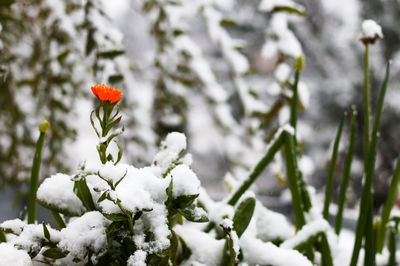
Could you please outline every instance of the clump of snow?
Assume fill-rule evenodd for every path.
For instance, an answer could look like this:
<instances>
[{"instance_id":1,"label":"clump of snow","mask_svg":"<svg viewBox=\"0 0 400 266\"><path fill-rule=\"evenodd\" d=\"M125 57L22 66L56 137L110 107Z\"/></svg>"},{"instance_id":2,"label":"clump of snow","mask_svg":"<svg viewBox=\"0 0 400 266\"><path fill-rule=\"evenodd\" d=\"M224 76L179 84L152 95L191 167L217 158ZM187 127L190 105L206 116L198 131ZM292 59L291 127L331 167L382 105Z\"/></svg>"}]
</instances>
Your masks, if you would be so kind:
<instances>
[{"instance_id":1,"label":"clump of snow","mask_svg":"<svg viewBox=\"0 0 400 266\"><path fill-rule=\"evenodd\" d=\"M127 262L127 265L130 266L145 266L147 265L146 262L147 253L145 251L141 250L136 250L134 254L130 256Z\"/></svg>"},{"instance_id":2,"label":"clump of snow","mask_svg":"<svg viewBox=\"0 0 400 266\"><path fill-rule=\"evenodd\" d=\"M293 226L290 224L285 216L279 213L269 210L262 205L262 203L257 201L255 210L254 214L256 219L256 233L258 238L264 241L271 241L279 239L281 240L285 240L293 236L295 231Z\"/></svg>"},{"instance_id":3,"label":"clump of snow","mask_svg":"<svg viewBox=\"0 0 400 266\"><path fill-rule=\"evenodd\" d=\"M6 231L11 231L13 234L20 235L23 229L27 224L27 223L19 219L14 219L12 220L7 220L0 224L0 228L4 229Z\"/></svg>"},{"instance_id":4,"label":"clump of snow","mask_svg":"<svg viewBox=\"0 0 400 266\"><path fill-rule=\"evenodd\" d=\"M201 231L188 227L184 227L179 225L174 228L177 233L183 238L190 249L191 249L192 253L190 257L183 265L192 265L197 263L201 263L208 266L216 266L220 265L222 258L222 251L225 243L225 239L217 240L210 235Z\"/></svg>"},{"instance_id":5,"label":"clump of snow","mask_svg":"<svg viewBox=\"0 0 400 266\"><path fill-rule=\"evenodd\" d=\"M282 243L281 247L283 248L290 249L294 248L300 244L307 241L310 237L317 235L319 233L329 231L330 227L328 223L325 219L320 219L305 225L293 238L289 239Z\"/></svg>"},{"instance_id":6,"label":"clump of snow","mask_svg":"<svg viewBox=\"0 0 400 266\"><path fill-rule=\"evenodd\" d=\"M13 239L9 242L28 251L34 251L39 252L41 249L42 241L46 239L44 235L43 226L40 224L27 224L23 229L22 233L17 237ZM50 234L50 241L55 242L59 242L61 237L60 232L52 228L48 227L48 230Z\"/></svg>"},{"instance_id":7,"label":"clump of snow","mask_svg":"<svg viewBox=\"0 0 400 266\"><path fill-rule=\"evenodd\" d=\"M71 177L65 174L59 173L57 174L45 179L43 183L40 186L37 192L37 199L45 205L54 206L61 210L73 215L77 216L83 213L85 209L81 201L73 191L74 183L71 179Z\"/></svg>"},{"instance_id":8,"label":"clump of snow","mask_svg":"<svg viewBox=\"0 0 400 266\"><path fill-rule=\"evenodd\" d=\"M362 23L362 37L365 38L369 38L373 39L378 38L383 38L382 27L373 20L369 19L368 20L364 20Z\"/></svg>"},{"instance_id":9,"label":"clump of snow","mask_svg":"<svg viewBox=\"0 0 400 266\"><path fill-rule=\"evenodd\" d=\"M176 132L168 134L166 138L161 144L161 150L157 153L153 162L154 165L159 167L164 170L168 169L172 162L176 161L186 148L186 138L184 134Z\"/></svg>"},{"instance_id":10,"label":"clump of snow","mask_svg":"<svg viewBox=\"0 0 400 266\"><path fill-rule=\"evenodd\" d=\"M245 261L250 265L264 265L287 266L312 266L313 264L304 256L299 252L295 250L291 250L280 248L269 242L266 243L256 238L245 232L240 239L240 245L242 249L244 261Z\"/></svg>"},{"instance_id":11,"label":"clump of snow","mask_svg":"<svg viewBox=\"0 0 400 266\"><path fill-rule=\"evenodd\" d=\"M122 164L114 165L114 163L110 162L106 162L99 170L98 172L100 177L107 181L113 183L111 184L115 184L123 178L126 173L128 165Z\"/></svg>"},{"instance_id":12,"label":"clump of snow","mask_svg":"<svg viewBox=\"0 0 400 266\"><path fill-rule=\"evenodd\" d=\"M117 198L121 201L121 205L128 210L134 212L134 213L139 210L146 209L150 210L158 203L163 203L167 199L166 188L168 187L169 183L167 179L163 179L155 176L149 168L144 168L138 169L131 166L127 170L126 177L120 182L115 191Z\"/></svg>"},{"instance_id":13,"label":"clump of snow","mask_svg":"<svg viewBox=\"0 0 400 266\"><path fill-rule=\"evenodd\" d=\"M6 243L1 243L0 246L0 265L24 266L29 266L33 265L30 257L25 250L20 250L16 248L10 244Z\"/></svg>"},{"instance_id":14,"label":"clump of snow","mask_svg":"<svg viewBox=\"0 0 400 266\"><path fill-rule=\"evenodd\" d=\"M288 64L284 63L280 63L277 67L274 73L275 78L280 82L282 83L288 80L290 76L291 70L292 70L291 68Z\"/></svg>"},{"instance_id":15,"label":"clump of snow","mask_svg":"<svg viewBox=\"0 0 400 266\"><path fill-rule=\"evenodd\" d=\"M220 224L221 227L225 229L232 229L233 227L233 221L231 219L225 218L225 220L224 218Z\"/></svg>"},{"instance_id":16,"label":"clump of snow","mask_svg":"<svg viewBox=\"0 0 400 266\"><path fill-rule=\"evenodd\" d=\"M179 165L172 169L169 175L168 175L171 179L172 177L173 187L173 193L174 197L176 197L184 195L192 195L199 194L200 184L200 182L195 173L186 165Z\"/></svg>"},{"instance_id":17,"label":"clump of snow","mask_svg":"<svg viewBox=\"0 0 400 266\"><path fill-rule=\"evenodd\" d=\"M88 249L93 253L98 254L105 251L107 246L106 227L111 222L105 218L101 213L96 211L86 213L80 217L75 219L69 223L67 227L62 229L60 234L61 238L60 242L58 243L58 247L64 250L69 251L69 255L83 260L88 254ZM92 259L96 257L94 255L90 260L95 263Z\"/></svg>"}]
</instances>

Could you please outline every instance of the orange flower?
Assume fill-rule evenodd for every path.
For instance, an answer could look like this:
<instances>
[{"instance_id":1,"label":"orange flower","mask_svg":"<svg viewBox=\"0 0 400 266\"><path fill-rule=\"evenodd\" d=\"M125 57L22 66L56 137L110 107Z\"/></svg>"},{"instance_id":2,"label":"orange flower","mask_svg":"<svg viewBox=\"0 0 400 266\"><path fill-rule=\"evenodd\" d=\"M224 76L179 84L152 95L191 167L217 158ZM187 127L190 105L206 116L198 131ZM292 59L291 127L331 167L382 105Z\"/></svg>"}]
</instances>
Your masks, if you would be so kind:
<instances>
[{"instance_id":1,"label":"orange flower","mask_svg":"<svg viewBox=\"0 0 400 266\"><path fill-rule=\"evenodd\" d=\"M120 90L110 87L108 87L103 84L101 85L96 85L91 87L91 89L94 95L102 101L104 102L108 101L110 103L116 103L120 101L121 97L122 94Z\"/></svg>"}]
</instances>

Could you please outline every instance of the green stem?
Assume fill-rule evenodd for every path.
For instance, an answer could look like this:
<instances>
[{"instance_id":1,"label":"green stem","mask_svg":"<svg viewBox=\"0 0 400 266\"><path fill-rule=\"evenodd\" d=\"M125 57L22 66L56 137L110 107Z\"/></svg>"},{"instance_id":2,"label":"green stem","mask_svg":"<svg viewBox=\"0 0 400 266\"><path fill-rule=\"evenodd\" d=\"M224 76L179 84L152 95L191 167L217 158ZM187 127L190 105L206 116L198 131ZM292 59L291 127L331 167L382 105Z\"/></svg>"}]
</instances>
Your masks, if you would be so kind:
<instances>
[{"instance_id":1,"label":"green stem","mask_svg":"<svg viewBox=\"0 0 400 266\"><path fill-rule=\"evenodd\" d=\"M51 211L54 218L56 222L60 229L65 228L66 226L64 221L58 212L54 211Z\"/></svg>"},{"instance_id":2,"label":"green stem","mask_svg":"<svg viewBox=\"0 0 400 266\"><path fill-rule=\"evenodd\" d=\"M373 216L372 209L373 211L372 201L373 203L372 194L372 179L374 171L375 165L376 153L376 149L378 138L378 132L380 121L380 117L382 112L384 100L386 92L387 86L390 70L390 63L387 64L385 79L381 91L379 99L378 104L370 146L368 155L367 165L363 168L365 168L365 180L362 194L360 210L358 223L357 225L355 242L350 266L355 266L357 262L362 240L363 235L370 236L371 232L366 231L367 220L371 220L372 223ZM368 243L366 243L366 246L372 246L373 239L368 237ZM373 230L373 227L368 227L367 230Z\"/></svg>"},{"instance_id":3,"label":"green stem","mask_svg":"<svg viewBox=\"0 0 400 266\"><path fill-rule=\"evenodd\" d=\"M365 172L367 166L369 150L369 146L371 139L371 128L370 130L371 118L370 88L369 67L369 45L367 44L365 45L364 68L364 98L363 102L364 122L363 147L364 159L364 166Z\"/></svg>"},{"instance_id":4,"label":"green stem","mask_svg":"<svg viewBox=\"0 0 400 266\"><path fill-rule=\"evenodd\" d=\"M395 227L390 230L389 237L389 243L388 247L390 255L389 258L388 266L395 266L397 265L396 260L396 246L397 242L398 226L398 222L396 222Z\"/></svg>"},{"instance_id":5,"label":"green stem","mask_svg":"<svg viewBox=\"0 0 400 266\"><path fill-rule=\"evenodd\" d=\"M336 136L333 148L330 167L328 177L325 193L325 198L323 212L323 216L325 220L329 221L329 207L331 199L331 195L333 183L334 172L336 164L337 157L340 141L341 136L344 122L344 117L346 116L343 116L340 122L338 130Z\"/></svg>"},{"instance_id":6,"label":"green stem","mask_svg":"<svg viewBox=\"0 0 400 266\"><path fill-rule=\"evenodd\" d=\"M333 266L333 261L330 248L329 243L327 239L326 233L322 232L324 233L321 233L321 249L322 261L324 266Z\"/></svg>"},{"instance_id":7,"label":"green stem","mask_svg":"<svg viewBox=\"0 0 400 266\"><path fill-rule=\"evenodd\" d=\"M396 169L391 183L390 190L384 205L381 217L381 221L378 233L377 247L377 251L378 253L382 253L386 235L386 225L389 219L391 210L395 203L397 195L398 186L400 178L400 158L398 158L397 163Z\"/></svg>"},{"instance_id":8,"label":"green stem","mask_svg":"<svg viewBox=\"0 0 400 266\"><path fill-rule=\"evenodd\" d=\"M305 219L303 210L302 205L302 200L301 195L299 190L298 173L296 162L296 156L293 136L286 132L285 131L286 155L286 162L288 181L290 192L291 190L293 209L294 207L295 219L296 229L298 230L302 228L305 224Z\"/></svg>"},{"instance_id":9,"label":"green stem","mask_svg":"<svg viewBox=\"0 0 400 266\"><path fill-rule=\"evenodd\" d=\"M295 78L293 88L293 94L291 104L291 109L290 124L296 131L297 119L298 99L298 84L300 72L296 70L295 74Z\"/></svg>"},{"instance_id":10,"label":"green stem","mask_svg":"<svg viewBox=\"0 0 400 266\"><path fill-rule=\"evenodd\" d=\"M31 173L30 188L28 206L28 224L32 224L35 222L36 216L36 195L38 187L39 174L41 159L41 154L44 142L45 132L41 132L36 145L36 149L33 162Z\"/></svg>"},{"instance_id":11,"label":"green stem","mask_svg":"<svg viewBox=\"0 0 400 266\"><path fill-rule=\"evenodd\" d=\"M351 127L349 139L349 145L345 161L344 169L343 178L340 189L338 208L335 224L335 232L339 236L342 225L342 221L344 206L346 198L346 193L348 186L350 178L351 168L354 151L355 138L356 126L356 111L354 108L352 111L351 123Z\"/></svg>"},{"instance_id":12,"label":"green stem","mask_svg":"<svg viewBox=\"0 0 400 266\"><path fill-rule=\"evenodd\" d=\"M235 205L240 198L244 193L255 181L265 168L273 159L275 155L279 150L284 143L284 132L281 132L279 135L273 142L265 155L256 166L250 175L242 184L237 190L231 197L228 202L229 205Z\"/></svg>"},{"instance_id":13,"label":"green stem","mask_svg":"<svg viewBox=\"0 0 400 266\"><path fill-rule=\"evenodd\" d=\"M0 242L7 242L6 236L3 230L0 230Z\"/></svg>"}]
</instances>

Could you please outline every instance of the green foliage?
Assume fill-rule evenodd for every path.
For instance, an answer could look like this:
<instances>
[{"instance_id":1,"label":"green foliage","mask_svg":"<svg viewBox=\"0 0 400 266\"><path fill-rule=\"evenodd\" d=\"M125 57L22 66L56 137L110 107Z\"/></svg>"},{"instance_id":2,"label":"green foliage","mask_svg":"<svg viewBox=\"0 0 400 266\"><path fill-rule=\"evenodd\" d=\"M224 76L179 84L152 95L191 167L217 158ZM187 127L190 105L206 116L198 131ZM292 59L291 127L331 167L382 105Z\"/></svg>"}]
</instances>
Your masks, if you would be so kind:
<instances>
[{"instance_id":1,"label":"green foliage","mask_svg":"<svg viewBox=\"0 0 400 266\"><path fill-rule=\"evenodd\" d=\"M235 214L233 218L233 227L236 232L238 237L240 238L247 228L253 216L254 211L256 202L254 198L247 198L241 202L237 208Z\"/></svg>"}]
</instances>

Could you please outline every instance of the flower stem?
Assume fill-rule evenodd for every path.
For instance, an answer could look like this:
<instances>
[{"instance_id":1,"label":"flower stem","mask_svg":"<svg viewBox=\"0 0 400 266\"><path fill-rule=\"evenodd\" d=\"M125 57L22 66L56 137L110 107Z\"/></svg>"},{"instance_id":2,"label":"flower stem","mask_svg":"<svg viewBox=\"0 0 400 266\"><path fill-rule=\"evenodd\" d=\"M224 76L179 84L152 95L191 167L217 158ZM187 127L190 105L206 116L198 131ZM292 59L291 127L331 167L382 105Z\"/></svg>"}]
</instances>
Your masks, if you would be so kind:
<instances>
[{"instance_id":1,"label":"flower stem","mask_svg":"<svg viewBox=\"0 0 400 266\"><path fill-rule=\"evenodd\" d=\"M370 130L371 118L370 88L369 67L369 45L367 44L365 45L364 66L364 98L363 102L364 122L363 146L364 168L366 172L369 150L369 146L371 139L371 128Z\"/></svg>"},{"instance_id":2,"label":"flower stem","mask_svg":"<svg viewBox=\"0 0 400 266\"><path fill-rule=\"evenodd\" d=\"M373 204L372 191L372 179L375 167L376 149L379 134L378 132L382 110L388 82L390 70L390 63L387 64L385 79L383 83L379 98L378 105L375 118L373 131L370 146L369 145L368 159L365 166L365 180L362 194L359 218L357 225L355 242L350 266L354 266L357 264L359 252L361 247L362 238L365 233L366 239L366 248L373 252L376 250L372 248L374 240L373 234L371 233L373 220L373 209L372 202Z\"/></svg>"},{"instance_id":3,"label":"flower stem","mask_svg":"<svg viewBox=\"0 0 400 266\"><path fill-rule=\"evenodd\" d=\"M32 168L31 172L30 189L28 203L28 224L32 224L35 222L36 216L36 197L38 186L39 174L41 159L41 154L44 142L45 134L45 132L41 132L37 142L36 145L36 150L34 156Z\"/></svg>"}]
</instances>

